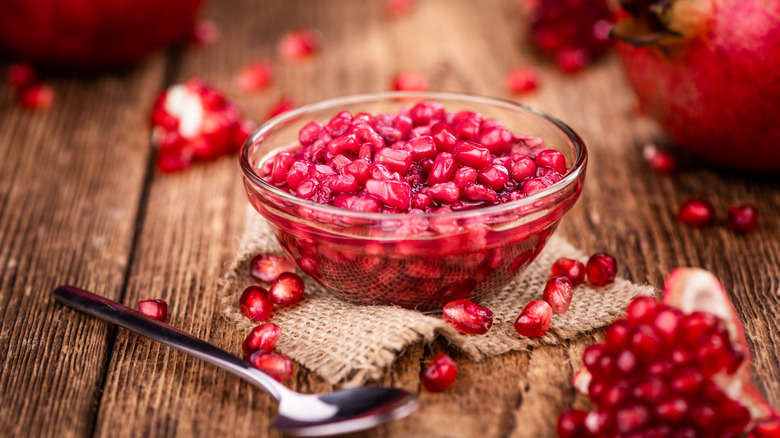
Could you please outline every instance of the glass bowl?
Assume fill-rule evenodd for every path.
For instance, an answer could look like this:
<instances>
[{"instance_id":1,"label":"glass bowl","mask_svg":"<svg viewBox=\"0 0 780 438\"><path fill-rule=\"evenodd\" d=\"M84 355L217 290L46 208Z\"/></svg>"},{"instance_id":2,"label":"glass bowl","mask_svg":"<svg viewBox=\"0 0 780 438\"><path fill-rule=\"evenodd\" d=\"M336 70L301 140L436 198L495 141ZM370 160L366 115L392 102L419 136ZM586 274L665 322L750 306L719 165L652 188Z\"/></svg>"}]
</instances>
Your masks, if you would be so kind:
<instances>
[{"instance_id":1,"label":"glass bowl","mask_svg":"<svg viewBox=\"0 0 780 438\"><path fill-rule=\"evenodd\" d=\"M563 215L570 210L580 195L586 174L587 150L579 136L564 123L537 110L513 102L464 94L425 92L383 92L336 98L298 108L270 120L261 126L244 144L239 157L246 191L250 203L269 223L281 246L301 270L315 279L334 295L353 302L368 304L395 305L422 310L434 309L456 299L478 300L501 289L539 254ZM562 180L535 194L506 203L450 213L391 214L352 211L299 198L263 180L263 166L274 154L298 146L298 131L313 119L325 123L340 111L397 114L402 106L410 107L422 99L443 103L448 112L467 110L501 121L511 132L528 134L543 139L547 148L560 151L565 157L569 170Z\"/></svg>"}]
</instances>

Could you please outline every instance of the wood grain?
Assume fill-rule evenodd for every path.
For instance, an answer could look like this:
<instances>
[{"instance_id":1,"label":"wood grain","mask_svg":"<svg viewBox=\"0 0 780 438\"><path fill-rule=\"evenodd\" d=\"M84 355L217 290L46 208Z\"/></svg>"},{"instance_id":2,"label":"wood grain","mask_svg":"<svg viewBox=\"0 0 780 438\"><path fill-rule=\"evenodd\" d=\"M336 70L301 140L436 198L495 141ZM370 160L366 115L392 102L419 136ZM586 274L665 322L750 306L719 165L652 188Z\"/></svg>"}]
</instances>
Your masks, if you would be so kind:
<instances>
[{"instance_id":1,"label":"wood grain","mask_svg":"<svg viewBox=\"0 0 780 438\"><path fill-rule=\"evenodd\" d=\"M340 95L386 90L394 74L408 69L429 75L433 89L466 92L517 100L549 112L570 124L587 141L590 157L587 182L580 202L564 219L558 231L586 252L607 251L618 256L621 276L661 288L665 276L676 266L701 266L721 277L745 324L754 357L754 381L773 406L780 407L780 202L780 181L775 177L759 177L692 168L671 176L652 173L642 161L641 148L649 142L667 143L657 126L632 112L633 98L613 55L575 76L559 73L524 40L527 24L514 0L420 0L411 15L394 21L386 17L382 2L295 0L225 0L210 3L204 14L221 25L222 37L216 45L159 55L131 72L85 79L61 75L53 80L60 102L52 111L31 114L15 109L9 89L0 88L0 340L0 436L280 436L271 426L277 404L267 395L210 366L125 331L115 329L54 304L48 297L55 284L70 282L133 306L139 299L162 298L169 302L171 324L239 355L241 338L220 315L216 292L219 277L236 249L243 225L246 202L235 157L228 157L172 175L161 175L148 166L151 151L145 119L155 93L163 85L199 75L234 98L249 116L261 122L274 102L285 95L302 104ZM409 418L355 436L528 437L553 436L556 414L572 405L585 407L583 398L574 394L570 381L586 346L603 338L591 332L565 345L510 353L474 364L441 341L411 346L376 384L397 386L420 393L421 408ZM710 198L722 219L728 206L744 202L757 205L763 217L756 232L746 236L733 235L721 224L702 230L686 228L673 219L677 206L690 195ZM305 27L318 28L323 40L322 52L304 63L285 63L277 57L275 44L284 31ZM421 391L419 373L440 351L453 355L459 366L459 380L447 391L437 394ZM241 94L234 85L235 74L246 62L269 59L277 66L274 84L261 94ZM540 90L525 96L508 95L503 78L510 67L535 64L543 71ZM308 370L298 368L288 386L308 393L333 389Z\"/></svg>"}]
</instances>

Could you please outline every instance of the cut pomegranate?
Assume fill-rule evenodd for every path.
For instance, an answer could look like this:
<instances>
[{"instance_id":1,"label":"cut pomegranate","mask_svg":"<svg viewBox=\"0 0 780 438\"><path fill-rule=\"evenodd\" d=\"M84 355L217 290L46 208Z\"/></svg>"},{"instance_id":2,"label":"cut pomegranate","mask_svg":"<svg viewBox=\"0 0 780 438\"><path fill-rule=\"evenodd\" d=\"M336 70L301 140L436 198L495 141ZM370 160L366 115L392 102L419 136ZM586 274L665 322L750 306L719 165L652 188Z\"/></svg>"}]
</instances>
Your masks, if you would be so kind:
<instances>
[{"instance_id":1,"label":"cut pomegranate","mask_svg":"<svg viewBox=\"0 0 780 438\"><path fill-rule=\"evenodd\" d=\"M543 295L543 300L547 302L555 313L565 313L570 306L573 295L573 283L565 276L551 278L546 284Z\"/></svg>"},{"instance_id":2,"label":"cut pomegranate","mask_svg":"<svg viewBox=\"0 0 780 438\"><path fill-rule=\"evenodd\" d=\"M566 258L558 258L551 267L551 273L553 277L558 277L563 276L569 279L573 286L577 286L585 282L586 270L585 265L577 260Z\"/></svg>"},{"instance_id":3,"label":"cut pomegranate","mask_svg":"<svg viewBox=\"0 0 780 438\"><path fill-rule=\"evenodd\" d=\"M283 272L274 280L268 291L272 302L277 305L284 306L288 306L296 303L302 300L304 296L304 290L305 286L301 277L294 273L287 272Z\"/></svg>"},{"instance_id":4,"label":"cut pomegranate","mask_svg":"<svg viewBox=\"0 0 780 438\"><path fill-rule=\"evenodd\" d=\"M741 205L739 206L734 206L729 208L727 214L727 226L732 232L746 234L751 232L756 228L759 218L759 213L757 208L752 205Z\"/></svg>"},{"instance_id":5,"label":"cut pomegranate","mask_svg":"<svg viewBox=\"0 0 780 438\"><path fill-rule=\"evenodd\" d=\"M692 227L705 227L714 223L715 217L715 210L713 205L707 200L700 198L690 198L681 205L676 216L679 222Z\"/></svg>"},{"instance_id":6,"label":"cut pomegranate","mask_svg":"<svg viewBox=\"0 0 780 438\"><path fill-rule=\"evenodd\" d=\"M289 32L282 36L279 41L277 47L278 52L281 58L287 61L299 61L307 59L314 55L320 49L320 40L319 33L312 29L302 29Z\"/></svg>"},{"instance_id":7,"label":"cut pomegranate","mask_svg":"<svg viewBox=\"0 0 780 438\"><path fill-rule=\"evenodd\" d=\"M588 280L593 284L597 286L604 286L613 282L614 282L618 267L616 259L612 255L605 253L599 253L591 256L587 262L586 269Z\"/></svg>"},{"instance_id":8,"label":"cut pomegranate","mask_svg":"<svg viewBox=\"0 0 780 438\"><path fill-rule=\"evenodd\" d=\"M273 304L269 297L268 291L260 286L250 286L245 289L240 298L239 303L242 314L253 321L263 321L269 317L273 311Z\"/></svg>"},{"instance_id":9,"label":"cut pomegranate","mask_svg":"<svg viewBox=\"0 0 780 438\"><path fill-rule=\"evenodd\" d=\"M422 74L414 72L400 72L393 77L391 84L391 89L398 91L425 91L429 89L429 82L427 77Z\"/></svg>"},{"instance_id":10,"label":"cut pomegranate","mask_svg":"<svg viewBox=\"0 0 780 438\"><path fill-rule=\"evenodd\" d=\"M138 308L141 313L145 315L158 320L164 323L167 323L168 313L168 308L167 304L164 300L156 299L138 301Z\"/></svg>"},{"instance_id":11,"label":"cut pomegranate","mask_svg":"<svg viewBox=\"0 0 780 438\"><path fill-rule=\"evenodd\" d=\"M650 144L643 149L643 157L650 167L653 170L660 173L672 173L678 169L678 159L676 154L668 150L658 148L654 145Z\"/></svg>"},{"instance_id":12,"label":"cut pomegranate","mask_svg":"<svg viewBox=\"0 0 780 438\"><path fill-rule=\"evenodd\" d=\"M533 300L526 305L514 323L514 328L517 333L523 336L530 337L538 337L544 335L548 330L551 324L552 314L553 310L547 302L542 300Z\"/></svg>"},{"instance_id":13,"label":"cut pomegranate","mask_svg":"<svg viewBox=\"0 0 780 438\"><path fill-rule=\"evenodd\" d=\"M295 272L295 263L285 256L281 255L264 253L254 256L250 262L250 275L254 278L265 283L271 283L281 274L285 272L291 273Z\"/></svg>"},{"instance_id":14,"label":"cut pomegranate","mask_svg":"<svg viewBox=\"0 0 780 438\"><path fill-rule=\"evenodd\" d=\"M437 356L423 372L422 377L423 386L429 391L434 392L439 392L444 390L453 384L457 376L457 366L453 360L447 355L443 353Z\"/></svg>"},{"instance_id":15,"label":"cut pomegranate","mask_svg":"<svg viewBox=\"0 0 780 438\"><path fill-rule=\"evenodd\" d=\"M673 271L667 279L662 303L650 297L639 297L629 305L626 317L618 320L608 329L604 343L591 346L583 354L584 368L575 375L573 385L591 398L595 409L584 416L581 411L568 411L559 418L560 436L596 437L601 436L633 437L638 436L740 436L748 431L758 438L765 431L780 430L780 417L760 396L751 382L747 342L740 321L723 287L711 273L702 270L685 268Z\"/></svg>"},{"instance_id":16,"label":"cut pomegranate","mask_svg":"<svg viewBox=\"0 0 780 438\"><path fill-rule=\"evenodd\" d=\"M246 92L256 92L265 89L270 83L273 77L273 69L270 63L266 61L258 61L249 64L240 71L236 78L237 85L240 90Z\"/></svg>"},{"instance_id":17,"label":"cut pomegranate","mask_svg":"<svg viewBox=\"0 0 780 438\"><path fill-rule=\"evenodd\" d=\"M260 349L253 352L249 357L248 361L252 366L269 375L279 382L283 382L291 377L293 372L293 365L292 360L285 356Z\"/></svg>"},{"instance_id":18,"label":"cut pomegranate","mask_svg":"<svg viewBox=\"0 0 780 438\"><path fill-rule=\"evenodd\" d=\"M242 349L247 356L258 350L263 350L269 352L273 350L282 333L280 328L275 323L264 323L253 328L242 343Z\"/></svg>"},{"instance_id":19,"label":"cut pomegranate","mask_svg":"<svg viewBox=\"0 0 780 438\"><path fill-rule=\"evenodd\" d=\"M451 301L444 306L442 318L459 332L465 334L484 334L489 330L493 322L493 318L491 310L463 298L462 300Z\"/></svg>"},{"instance_id":20,"label":"cut pomegranate","mask_svg":"<svg viewBox=\"0 0 780 438\"><path fill-rule=\"evenodd\" d=\"M51 108L53 104L55 96L54 91L50 86L40 83L35 83L17 91L17 99L22 107L29 110L38 110Z\"/></svg>"},{"instance_id":21,"label":"cut pomegranate","mask_svg":"<svg viewBox=\"0 0 780 438\"><path fill-rule=\"evenodd\" d=\"M512 69L508 74L506 79L507 87L510 92L517 94L527 93L528 92L536 89L539 82L539 74L537 70L533 68L523 67Z\"/></svg>"}]
</instances>

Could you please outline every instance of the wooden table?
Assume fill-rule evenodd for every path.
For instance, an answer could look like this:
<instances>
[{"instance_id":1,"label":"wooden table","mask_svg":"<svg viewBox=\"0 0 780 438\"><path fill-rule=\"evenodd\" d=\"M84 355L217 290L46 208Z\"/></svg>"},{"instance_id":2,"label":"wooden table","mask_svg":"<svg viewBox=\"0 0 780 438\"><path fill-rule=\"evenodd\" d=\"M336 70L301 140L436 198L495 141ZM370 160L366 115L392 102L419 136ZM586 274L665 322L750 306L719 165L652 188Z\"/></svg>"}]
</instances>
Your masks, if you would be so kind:
<instances>
[{"instance_id":1,"label":"wooden table","mask_svg":"<svg viewBox=\"0 0 780 438\"><path fill-rule=\"evenodd\" d=\"M203 14L221 24L222 36L216 45L156 55L130 71L92 76L49 75L58 99L52 110L32 113L19 110L7 85L0 88L0 436L278 436L271 423L277 404L268 396L216 368L55 303L50 291L61 283L75 284L132 306L140 299L155 297L168 301L173 325L238 354L241 338L221 316L216 294L218 279L236 250L247 204L235 155L166 176L155 170L147 120L154 97L161 88L197 75L229 93L252 119L262 120L273 102L285 94L301 104L347 94L386 90L396 71L415 70L430 76L432 89L513 98L559 116L581 134L590 149L588 180L581 200L563 221L559 231L587 253L605 250L618 256L621 276L660 287L666 274L676 266L701 266L719 275L730 292L750 338L755 383L773 406L780 409L780 185L776 177L720 174L700 168L669 176L653 173L642 160L641 149L647 142L664 140L656 126L632 112L633 98L613 55L581 73L564 76L531 49L524 37L527 24L515 0L421 0L410 17L388 20L381 1L225 0L211 2ZM474 364L440 342L410 347L379 383L420 392L420 410L409 418L374 430L366 436L528 437L553 436L557 412L579 403L569 382L573 371L581 366L581 351L601 335L594 332L566 345L507 354ZM722 217L730 204L755 203L763 216L756 232L746 236L733 235L721 224L700 231L677 224L673 214L684 199L694 195L710 198ZM288 29L310 26L322 31L322 52L310 62L292 65L277 60L275 41ZM460 366L459 380L448 391L436 394L420 390L420 368L441 351L451 352ZM276 60L276 80L267 92L240 96L233 83L236 72L249 61L262 58ZM514 66L537 64L543 71L539 92L523 97L510 96L504 86L505 73ZM305 392L326 391L332 387L300 367L288 386Z\"/></svg>"}]
</instances>

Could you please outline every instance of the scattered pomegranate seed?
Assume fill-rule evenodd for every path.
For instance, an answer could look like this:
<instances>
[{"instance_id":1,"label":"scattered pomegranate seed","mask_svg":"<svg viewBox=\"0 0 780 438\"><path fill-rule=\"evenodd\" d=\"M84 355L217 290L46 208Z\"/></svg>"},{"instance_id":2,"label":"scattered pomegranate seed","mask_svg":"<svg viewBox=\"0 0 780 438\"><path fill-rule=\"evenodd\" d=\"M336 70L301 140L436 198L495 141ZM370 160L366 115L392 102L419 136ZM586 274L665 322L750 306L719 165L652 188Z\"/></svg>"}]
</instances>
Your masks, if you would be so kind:
<instances>
[{"instance_id":1,"label":"scattered pomegranate seed","mask_svg":"<svg viewBox=\"0 0 780 438\"><path fill-rule=\"evenodd\" d=\"M270 299L267 290L258 286L250 286L244 290L239 301L241 311L243 315L253 321L262 321L268 318L273 311L273 304Z\"/></svg>"},{"instance_id":2,"label":"scattered pomegranate seed","mask_svg":"<svg viewBox=\"0 0 780 438\"><path fill-rule=\"evenodd\" d=\"M668 150L658 148L654 145L650 144L643 149L643 157L651 168L653 170L660 173L672 173L676 171L678 167L678 159L676 154Z\"/></svg>"},{"instance_id":3,"label":"scattered pomegranate seed","mask_svg":"<svg viewBox=\"0 0 780 438\"><path fill-rule=\"evenodd\" d=\"M20 104L24 109L34 110L47 109L51 107L55 97L53 89L47 85L39 83L31 85L17 91L17 97Z\"/></svg>"},{"instance_id":4,"label":"scattered pomegranate seed","mask_svg":"<svg viewBox=\"0 0 780 438\"><path fill-rule=\"evenodd\" d=\"M746 234L751 232L756 228L759 218L759 213L757 208L752 205L741 205L739 206L734 206L729 208L727 214L727 227L734 232Z\"/></svg>"},{"instance_id":5,"label":"scattered pomegranate seed","mask_svg":"<svg viewBox=\"0 0 780 438\"><path fill-rule=\"evenodd\" d=\"M253 328L242 343L242 349L246 355L250 355L257 350L263 350L268 352L272 351L281 335L281 330L275 323L263 323Z\"/></svg>"},{"instance_id":6,"label":"scattered pomegranate seed","mask_svg":"<svg viewBox=\"0 0 780 438\"><path fill-rule=\"evenodd\" d=\"M272 283L282 272L295 273L295 263L286 257L282 255L262 253L254 256L250 263L250 275L254 278L265 283Z\"/></svg>"},{"instance_id":7,"label":"scattered pomegranate seed","mask_svg":"<svg viewBox=\"0 0 780 438\"><path fill-rule=\"evenodd\" d=\"M390 17L396 19L404 17L410 14L416 4L416 0L385 0L385 7L387 12Z\"/></svg>"},{"instance_id":8,"label":"scattered pomegranate seed","mask_svg":"<svg viewBox=\"0 0 780 438\"><path fill-rule=\"evenodd\" d=\"M618 266L616 260L612 255L605 253L599 253L591 256L587 262L586 267L588 280L593 284L599 286L604 286L613 282L614 281Z\"/></svg>"},{"instance_id":9,"label":"scattered pomegranate seed","mask_svg":"<svg viewBox=\"0 0 780 438\"><path fill-rule=\"evenodd\" d=\"M552 308L546 301L540 300L533 300L526 305L514 323L514 328L517 333L523 336L530 337L538 337L544 335L548 330L551 324L552 314Z\"/></svg>"},{"instance_id":10,"label":"scattered pomegranate seed","mask_svg":"<svg viewBox=\"0 0 780 438\"><path fill-rule=\"evenodd\" d=\"M492 325L493 321L492 311L489 309L467 300L463 299L449 302L444 306L442 318L459 332L465 334L483 334L487 332Z\"/></svg>"},{"instance_id":11,"label":"scattered pomegranate seed","mask_svg":"<svg viewBox=\"0 0 780 438\"><path fill-rule=\"evenodd\" d=\"M443 353L438 355L424 371L422 375L422 383L427 390L433 392L439 392L444 390L453 384L457 376L457 366L453 360L447 355Z\"/></svg>"},{"instance_id":12,"label":"scattered pomegranate seed","mask_svg":"<svg viewBox=\"0 0 780 438\"><path fill-rule=\"evenodd\" d=\"M276 305L287 306L294 304L302 300L304 296L304 290L305 286L301 277L294 273L287 272L283 272L274 280L269 289L270 300Z\"/></svg>"},{"instance_id":13,"label":"scattered pomegranate seed","mask_svg":"<svg viewBox=\"0 0 780 438\"><path fill-rule=\"evenodd\" d=\"M561 71L568 73L578 72L588 66L592 61L591 55L589 54L587 50L581 49L573 49L571 50L563 50L556 55L556 64Z\"/></svg>"},{"instance_id":14,"label":"scattered pomegranate seed","mask_svg":"<svg viewBox=\"0 0 780 438\"><path fill-rule=\"evenodd\" d=\"M429 82L427 77L422 74L414 72L400 72L393 77L391 85L391 89L398 91L425 91L429 89Z\"/></svg>"},{"instance_id":15,"label":"scattered pomegranate seed","mask_svg":"<svg viewBox=\"0 0 780 438\"><path fill-rule=\"evenodd\" d=\"M525 93L536 89L539 82L539 73L535 68L523 67L512 69L507 75L507 87L510 92L517 94Z\"/></svg>"},{"instance_id":16,"label":"scattered pomegranate seed","mask_svg":"<svg viewBox=\"0 0 780 438\"><path fill-rule=\"evenodd\" d=\"M8 80L11 86L16 90L21 90L31 86L38 82L38 77L36 72L30 65L21 63L16 63L9 66L8 71Z\"/></svg>"},{"instance_id":17,"label":"scattered pomegranate seed","mask_svg":"<svg viewBox=\"0 0 780 438\"><path fill-rule=\"evenodd\" d=\"M145 315L158 320L164 323L167 323L168 311L167 303L163 300L158 299L142 300L138 302L138 308L141 313Z\"/></svg>"},{"instance_id":18,"label":"scattered pomegranate seed","mask_svg":"<svg viewBox=\"0 0 780 438\"><path fill-rule=\"evenodd\" d=\"M292 360L285 356L272 352L267 351L260 349L252 353L249 357L249 363L256 368L271 376L277 381L282 382L288 379L292 376L293 368Z\"/></svg>"},{"instance_id":19,"label":"scattered pomegranate seed","mask_svg":"<svg viewBox=\"0 0 780 438\"><path fill-rule=\"evenodd\" d=\"M318 32L312 29L301 29L288 32L281 37L278 43L277 48L278 52L282 59L289 61L300 61L309 58L319 50L320 46L320 38Z\"/></svg>"},{"instance_id":20,"label":"scattered pomegranate seed","mask_svg":"<svg viewBox=\"0 0 780 438\"><path fill-rule=\"evenodd\" d=\"M555 313L565 313L568 309L571 303L573 296L573 283L565 276L551 278L546 284L543 295L543 300L547 302Z\"/></svg>"},{"instance_id":21,"label":"scattered pomegranate seed","mask_svg":"<svg viewBox=\"0 0 780 438\"><path fill-rule=\"evenodd\" d=\"M267 88L273 77L273 70L271 64L266 61L258 61L249 64L240 71L236 79L237 85L240 90L246 92L256 92Z\"/></svg>"},{"instance_id":22,"label":"scattered pomegranate seed","mask_svg":"<svg viewBox=\"0 0 780 438\"><path fill-rule=\"evenodd\" d=\"M282 97L271 107L266 118L270 119L276 116L291 110L295 108L296 106L295 102L291 99L287 97Z\"/></svg>"},{"instance_id":23,"label":"scattered pomegranate seed","mask_svg":"<svg viewBox=\"0 0 780 438\"><path fill-rule=\"evenodd\" d=\"M206 46L211 45L217 42L220 36L220 30L218 25L214 21L205 19L197 22L193 27L190 37L190 43L200 46Z\"/></svg>"},{"instance_id":24,"label":"scattered pomegranate seed","mask_svg":"<svg viewBox=\"0 0 780 438\"><path fill-rule=\"evenodd\" d=\"M553 277L558 277L563 276L569 279L574 287L584 283L586 274L585 265L577 260L562 257L555 261L551 268L551 273Z\"/></svg>"},{"instance_id":25,"label":"scattered pomegranate seed","mask_svg":"<svg viewBox=\"0 0 780 438\"><path fill-rule=\"evenodd\" d=\"M705 227L711 225L715 219L715 210L713 205L707 200L700 198L690 198L681 205L676 216L678 221L686 225L693 227Z\"/></svg>"}]
</instances>

